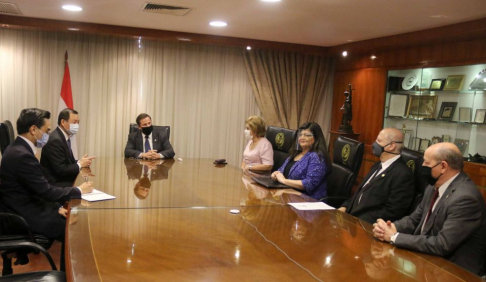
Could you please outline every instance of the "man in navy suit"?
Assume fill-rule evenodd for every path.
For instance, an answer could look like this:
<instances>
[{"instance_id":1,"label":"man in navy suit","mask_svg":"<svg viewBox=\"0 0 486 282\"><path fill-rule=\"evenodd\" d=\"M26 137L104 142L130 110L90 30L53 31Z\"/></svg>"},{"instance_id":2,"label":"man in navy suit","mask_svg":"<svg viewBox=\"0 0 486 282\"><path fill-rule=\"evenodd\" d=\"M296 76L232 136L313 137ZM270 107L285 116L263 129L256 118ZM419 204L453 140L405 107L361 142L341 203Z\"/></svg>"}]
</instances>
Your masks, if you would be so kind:
<instances>
[{"instance_id":1,"label":"man in navy suit","mask_svg":"<svg viewBox=\"0 0 486 282\"><path fill-rule=\"evenodd\" d=\"M396 220L408 215L413 201L415 190L415 185L414 176L401 157L404 137L403 132L395 128L385 128L380 132L372 146L372 150L374 155L380 158L380 161L374 164L355 193L350 199L343 203L339 210L350 214L361 219L371 223L375 222L379 218L386 218L392 220Z\"/></svg>"},{"instance_id":2,"label":"man in navy suit","mask_svg":"<svg viewBox=\"0 0 486 282\"><path fill-rule=\"evenodd\" d=\"M47 141L50 130L50 112L39 109L32 108L22 110L17 121L17 132L19 136L6 149L1 160L0 173L1 182L0 187L0 210L20 215L27 221L34 233L42 234L51 239L64 242L65 220L67 210L60 206L59 202L64 202L74 198L80 198L82 194L91 192L93 188L91 182L84 183L78 187L68 187L64 188L53 186L46 180L42 172L41 166L35 155L37 148L41 148ZM61 258L61 266L63 266L63 252Z\"/></svg>"},{"instance_id":3,"label":"man in navy suit","mask_svg":"<svg viewBox=\"0 0 486 282\"><path fill-rule=\"evenodd\" d=\"M151 118L148 114L142 113L135 119L139 130L129 134L125 150L125 157L141 158L148 159L156 159L173 158L175 154L168 137L164 131L154 129Z\"/></svg>"},{"instance_id":4,"label":"man in navy suit","mask_svg":"<svg viewBox=\"0 0 486 282\"><path fill-rule=\"evenodd\" d=\"M79 117L78 112L72 109L67 108L60 112L58 119L58 126L49 136L49 140L42 150L40 162L45 176L49 183L61 187L67 187L72 186L82 167L89 167L94 157L89 157L86 155L78 161L75 159L71 147L71 138L79 131Z\"/></svg>"}]
</instances>

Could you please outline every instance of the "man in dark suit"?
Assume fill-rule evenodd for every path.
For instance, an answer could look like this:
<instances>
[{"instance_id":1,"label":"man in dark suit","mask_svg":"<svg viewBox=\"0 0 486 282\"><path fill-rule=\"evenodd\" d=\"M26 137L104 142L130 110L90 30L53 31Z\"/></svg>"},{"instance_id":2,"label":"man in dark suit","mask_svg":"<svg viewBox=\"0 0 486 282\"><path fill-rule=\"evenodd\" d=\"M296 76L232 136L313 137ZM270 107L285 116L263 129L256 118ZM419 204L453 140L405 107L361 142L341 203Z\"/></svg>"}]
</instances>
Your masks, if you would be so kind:
<instances>
[{"instance_id":1,"label":"man in dark suit","mask_svg":"<svg viewBox=\"0 0 486 282\"><path fill-rule=\"evenodd\" d=\"M148 114L142 113L135 119L140 131L129 133L128 139L125 150L125 157L152 159L173 158L175 154L173 149L165 132L158 130L154 130L151 118Z\"/></svg>"},{"instance_id":2,"label":"man in dark suit","mask_svg":"<svg viewBox=\"0 0 486 282\"><path fill-rule=\"evenodd\" d=\"M423 172L429 183L421 203L412 214L392 223L380 219L373 225L374 236L383 241L390 242L396 246L433 255L440 256L476 274L485 275L486 243L486 206L483 198L473 181L463 172L463 159L460 150L453 143L438 143L428 148L424 155Z\"/></svg>"},{"instance_id":3,"label":"man in dark suit","mask_svg":"<svg viewBox=\"0 0 486 282\"><path fill-rule=\"evenodd\" d=\"M91 181L84 183L78 187L72 187L62 188L50 185L44 176L39 162L35 156L36 147L41 148L47 140L50 129L50 112L35 108L22 110L17 122L17 131L19 135L13 143L8 146L2 157L0 169L0 210L20 215L27 221L34 233L42 234L51 239L63 242L66 223L65 219L67 211L57 202L64 202L74 198L80 198L82 193L89 193L93 189Z\"/></svg>"},{"instance_id":4,"label":"man in dark suit","mask_svg":"<svg viewBox=\"0 0 486 282\"><path fill-rule=\"evenodd\" d=\"M56 186L63 187L67 187L71 186L82 168L89 166L95 157L89 157L86 155L78 161L75 160L71 147L71 138L79 131L79 117L78 112L72 109L67 108L60 112L58 119L58 127L49 135L49 139L47 143L43 148L40 162L42 167L43 172L48 182Z\"/></svg>"},{"instance_id":5,"label":"man in dark suit","mask_svg":"<svg viewBox=\"0 0 486 282\"><path fill-rule=\"evenodd\" d=\"M381 159L380 161L374 164L354 195L348 200L343 203L339 210L345 212L371 223L375 222L379 218L389 218L394 220L399 219L408 214L413 201L415 190L415 184L413 172L407 166L400 156L404 137L403 132L395 128L385 128L379 134L372 147L373 154Z\"/></svg>"}]
</instances>

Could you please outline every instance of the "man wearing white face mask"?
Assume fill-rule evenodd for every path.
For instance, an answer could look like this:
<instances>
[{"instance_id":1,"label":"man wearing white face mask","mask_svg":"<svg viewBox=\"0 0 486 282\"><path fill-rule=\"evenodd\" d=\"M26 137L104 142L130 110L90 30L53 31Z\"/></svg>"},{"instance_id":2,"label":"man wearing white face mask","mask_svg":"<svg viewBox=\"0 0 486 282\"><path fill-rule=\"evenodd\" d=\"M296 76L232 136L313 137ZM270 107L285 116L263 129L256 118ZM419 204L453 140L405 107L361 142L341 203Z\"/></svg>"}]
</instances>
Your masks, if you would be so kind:
<instances>
[{"instance_id":1,"label":"man wearing white face mask","mask_svg":"<svg viewBox=\"0 0 486 282\"><path fill-rule=\"evenodd\" d=\"M75 160L71 148L71 137L75 135L79 129L79 117L78 112L72 109L67 108L60 112L58 119L58 126L50 135L47 144L43 147L40 161L43 172L48 182L54 185L62 187L68 187L72 185L82 167L89 167L92 161L95 157L84 156L79 160Z\"/></svg>"}]
</instances>

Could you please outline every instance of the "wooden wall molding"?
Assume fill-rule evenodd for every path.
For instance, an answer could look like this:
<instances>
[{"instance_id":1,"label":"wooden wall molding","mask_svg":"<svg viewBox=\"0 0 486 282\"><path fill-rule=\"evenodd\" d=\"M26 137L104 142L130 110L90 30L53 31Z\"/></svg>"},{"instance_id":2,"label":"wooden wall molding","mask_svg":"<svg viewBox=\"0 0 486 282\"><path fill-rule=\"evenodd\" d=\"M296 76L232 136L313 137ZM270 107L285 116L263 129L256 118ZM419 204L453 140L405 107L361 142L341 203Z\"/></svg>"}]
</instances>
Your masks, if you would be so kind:
<instances>
[{"instance_id":1,"label":"wooden wall molding","mask_svg":"<svg viewBox=\"0 0 486 282\"><path fill-rule=\"evenodd\" d=\"M24 17L4 15L0 15L0 26L8 25L8 28L39 30L65 32L76 32L114 36L135 37L141 37L145 39L155 39L173 42L180 42L196 44L233 46L245 47L250 46L254 49L270 49L286 51L290 51L307 54L327 56L329 48L327 47L269 41L230 37L200 34L162 30L139 28L110 25L77 22ZM191 40L190 42L184 41L180 41L180 38L187 38ZM80 31L69 31L68 28L78 28Z\"/></svg>"}]
</instances>

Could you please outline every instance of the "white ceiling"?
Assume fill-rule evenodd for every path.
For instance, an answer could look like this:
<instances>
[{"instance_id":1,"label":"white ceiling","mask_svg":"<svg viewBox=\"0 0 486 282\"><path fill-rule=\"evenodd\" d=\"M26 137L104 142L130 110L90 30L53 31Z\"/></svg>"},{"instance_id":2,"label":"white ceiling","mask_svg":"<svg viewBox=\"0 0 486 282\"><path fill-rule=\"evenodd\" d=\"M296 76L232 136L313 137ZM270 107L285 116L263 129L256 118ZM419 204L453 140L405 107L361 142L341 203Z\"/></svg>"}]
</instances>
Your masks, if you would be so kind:
<instances>
[{"instance_id":1,"label":"white ceiling","mask_svg":"<svg viewBox=\"0 0 486 282\"><path fill-rule=\"evenodd\" d=\"M142 8L147 1L139 0L0 0L2 2L16 3L25 17L42 18L115 25L215 35L322 46L332 46L341 44L431 28L478 19L486 17L486 0L285 0L275 3L263 2L259 0L160 0L148 1L154 3L195 8L184 17L141 12ZM84 11L75 13L62 10L61 5L74 4L82 7ZM222 20L227 22L228 26L224 28L217 28L207 25L211 20Z\"/></svg>"}]
</instances>

